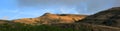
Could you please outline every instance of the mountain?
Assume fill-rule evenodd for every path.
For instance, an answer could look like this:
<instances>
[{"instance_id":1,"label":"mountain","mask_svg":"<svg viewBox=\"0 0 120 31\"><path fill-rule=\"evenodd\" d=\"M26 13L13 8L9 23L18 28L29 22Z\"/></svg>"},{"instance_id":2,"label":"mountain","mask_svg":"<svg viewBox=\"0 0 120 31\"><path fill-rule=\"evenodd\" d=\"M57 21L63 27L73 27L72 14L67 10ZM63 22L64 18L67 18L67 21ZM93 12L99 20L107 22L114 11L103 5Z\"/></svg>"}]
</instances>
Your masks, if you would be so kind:
<instances>
[{"instance_id":1,"label":"mountain","mask_svg":"<svg viewBox=\"0 0 120 31\"><path fill-rule=\"evenodd\" d=\"M77 21L79 24L79 22L92 24L103 25L116 27L120 27L120 7L113 7L113 8L99 12L93 15L91 15L87 17L82 20Z\"/></svg>"},{"instance_id":2,"label":"mountain","mask_svg":"<svg viewBox=\"0 0 120 31\"><path fill-rule=\"evenodd\" d=\"M24 18L15 20L12 22L16 22L28 24L47 24L60 23L74 23L74 22L82 19L86 17L88 15L83 15L71 14L56 14L46 13L42 15L42 16L34 18Z\"/></svg>"}]
</instances>

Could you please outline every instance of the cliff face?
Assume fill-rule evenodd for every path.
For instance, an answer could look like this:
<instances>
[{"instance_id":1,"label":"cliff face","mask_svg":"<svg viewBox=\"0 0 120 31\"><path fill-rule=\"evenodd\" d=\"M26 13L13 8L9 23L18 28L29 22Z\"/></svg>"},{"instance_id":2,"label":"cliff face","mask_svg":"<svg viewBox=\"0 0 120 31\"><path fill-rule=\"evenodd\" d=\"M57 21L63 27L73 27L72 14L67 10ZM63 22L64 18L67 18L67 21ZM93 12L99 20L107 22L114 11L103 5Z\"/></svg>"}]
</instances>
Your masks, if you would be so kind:
<instances>
[{"instance_id":1,"label":"cliff face","mask_svg":"<svg viewBox=\"0 0 120 31\"><path fill-rule=\"evenodd\" d=\"M35 23L40 24L46 24L59 23L74 23L74 22L82 19L86 17L86 15L81 15L69 14L57 14L45 13L45 14L39 17L35 18L26 18L14 20L13 22L18 22L28 24L37 24Z\"/></svg>"},{"instance_id":2,"label":"cliff face","mask_svg":"<svg viewBox=\"0 0 120 31\"><path fill-rule=\"evenodd\" d=\"M104 11L102 11L93 15L89 16L82 20L77 21L79 22L87 23L94 24L105 25L109 26L120 27L120 7L115 7Z\"/></svg>"}]
</instances>

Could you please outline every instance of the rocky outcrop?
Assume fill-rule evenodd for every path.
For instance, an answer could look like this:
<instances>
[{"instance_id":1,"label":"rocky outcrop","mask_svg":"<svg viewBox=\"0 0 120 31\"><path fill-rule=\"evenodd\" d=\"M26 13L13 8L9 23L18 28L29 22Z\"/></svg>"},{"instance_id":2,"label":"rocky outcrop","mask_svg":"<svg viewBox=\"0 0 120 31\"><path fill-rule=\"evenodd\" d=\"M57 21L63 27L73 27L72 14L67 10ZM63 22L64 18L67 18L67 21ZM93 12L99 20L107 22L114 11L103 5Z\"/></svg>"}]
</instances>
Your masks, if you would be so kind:
<instances>
[{"instance_id":1,"label":"rocky outcrop","mask_svg":"<svg viewBox=\"0 0 120 31\"><path fill-rule=\"evenodd\" d=\"M115 7L104 11L102 11L93 15L89 16L82 20L77 21L79 22L88 23L92 24L105 25L109 26L120 27L120 7Z\"/></svg>"},{"instance_id":2,"label":"rocky outcrop","mask_svg":"<svg viewBox=\"0 0 120 31\"><path fill-rule=\"evenodd\" d=\"M57 14L45 13L45 14L39 17L35 18L24 18L15 20L12 22L18 22L28 24L37 24L35 23L40 24L47 24L60 23L74 23L74 22L82 19L86 17L88 15L82 15L70 14Z\"/></svg>"}]
</instances>

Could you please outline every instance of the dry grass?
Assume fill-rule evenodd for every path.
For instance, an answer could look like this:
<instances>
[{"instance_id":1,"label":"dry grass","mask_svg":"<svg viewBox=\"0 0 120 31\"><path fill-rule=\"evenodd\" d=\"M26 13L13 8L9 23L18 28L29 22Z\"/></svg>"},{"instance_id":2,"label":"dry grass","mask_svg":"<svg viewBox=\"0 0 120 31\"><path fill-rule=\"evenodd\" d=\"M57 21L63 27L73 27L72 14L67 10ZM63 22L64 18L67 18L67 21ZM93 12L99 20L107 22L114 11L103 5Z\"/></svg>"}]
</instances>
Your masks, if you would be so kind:
<instances>
[{"instance_id":1,"label":"dry grass","mask_svg":"<svg viewBox=\"0 0 120 31\"><path fill-rule=\"evenodd\" d=\"M120 28L116 27L107 26L103 25L98 25L85 23L75 23L73 24L54 24L51 26L57 26L63 28L74 28L72 29L76 30L89 31L120 31Z\"/></svg>"},{"instance_id":2,"label":"dry grass","mask_svg":"<svg viewBox=\"0 0 120 31\"><path fill-rule=\"evenodd\" d=\"M18 22L28 24L34 24L39 23L44 24L57 23L72 23L76 21L80 20L86 17L87 16L82 15L78 15L70 14L63 14L65 15L59 14L53 14L47 13L42 16L35 18L24 18L15 20L12 22Z\"/></svg>"},{"instance_id":3,"label":"dry grass","mask_svg":"<svg viewBox=\"0 0 120 31\"><path fill-rule=\"evenodd\" d=\"M91 31L120 31L120 28L116 27L107 26L101 25L88 24L84 23L77 23L79 24L75 24L75 28L79 29L78 28L80 29L82 27Z\"/></svg>"}]
</instances>

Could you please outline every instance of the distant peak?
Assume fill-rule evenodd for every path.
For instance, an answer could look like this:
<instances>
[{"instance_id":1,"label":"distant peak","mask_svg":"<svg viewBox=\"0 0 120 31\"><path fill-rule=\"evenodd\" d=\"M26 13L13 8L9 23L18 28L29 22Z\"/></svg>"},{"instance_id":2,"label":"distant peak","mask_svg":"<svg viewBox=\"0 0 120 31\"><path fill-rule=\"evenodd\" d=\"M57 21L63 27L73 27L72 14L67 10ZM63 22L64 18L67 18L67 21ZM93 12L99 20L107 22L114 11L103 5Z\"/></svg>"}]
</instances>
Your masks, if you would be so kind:
<instances>
[{"instance_id":1,"label":"distant peak","mask_svg":"<svg viewBox=\"0 0 120 31\"><path fill-rule=\"evenodd\" d=\"M48 12L46 13L44 14L52 14Z\"/></svg>"},{"instance_id":2,"label":"distant peak","mask_svg":"<svg viewBox=\"0 0 120 31\"><path fill-rule=\"evenodd\" d=\"M51 14L51 13L48 12L43 15L43 16Z\"/></svg>"}]
</instances>

